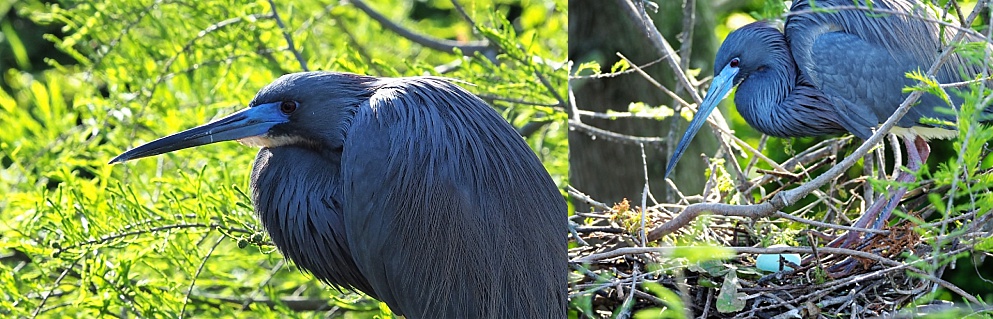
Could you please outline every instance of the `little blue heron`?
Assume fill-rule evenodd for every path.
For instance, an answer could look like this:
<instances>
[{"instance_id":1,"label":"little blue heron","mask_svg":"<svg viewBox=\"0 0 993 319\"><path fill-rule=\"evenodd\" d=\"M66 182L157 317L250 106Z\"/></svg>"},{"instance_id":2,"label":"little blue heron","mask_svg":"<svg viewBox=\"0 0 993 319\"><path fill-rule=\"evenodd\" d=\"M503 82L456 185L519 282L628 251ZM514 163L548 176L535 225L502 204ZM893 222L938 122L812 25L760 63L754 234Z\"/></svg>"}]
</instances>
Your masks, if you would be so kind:
<instances>
[{"instance_id":1,"label":"little blue heron","mask_svg":"<svg viewBox=\"0 0 993 319\"><path fill-rule=\"evenodd\" d=\"M927 21L937 16L927 5L905 0L871 0L873 8L892 13L884 14L848 9L826 10L840 6L868 8L862 0L818 0L814 11L808 1L799 0L794 2L783 33L762 21L749 24L729 34L717 53L714 78L705 98L667 165L666 176L670 173L690 141L716 106L736 86L735 104L742 117L758 131L776 137L814 136L848 132L862 139L868 139L875 129L889 117L909 94L902 88L916 85L918 81L906 77L907 72L926 71L935 62L943 46L955 32L940 30L937 24ZM908 170L917 171L928 157L930 150L924 138L950 138L956 135L952 126L930 124L934 121L921 121L926 118L954 123L956 119L950 109L962 103L961 97L950 93L952 105L936 95L925 94L897 124L891 132L903 138L908 155ZM881 196L855 223L855 227L880 229L907 189L901 187L890 192L888 201ZM936 81L947 83L974 79L983 73L984 68L954 53L940 68L935 76ZM830 245L850 247L857 238L857 233L849 232ZM913 182L914 174L902 172L894 179L899 182ZM993 108L986 108L983 118L987 121L993 113ZM966 41L985 41L979 37L967 36Z\"/></svg>"},{"instance_id":2,"label":"little blue heron","mask_svg":"<svg viewBox=\"0 0 993 319\"><path fill-rule=\"evenodd\" d=\"M566 317L567 269L567 210L564 199L542 164L515 129L478 97L443 79L429 77L381 78L343 73L309 72L284 75L258 92L248 108L208 124L161 138L123 153L110 162L116 163L222 141L235 140L260 148L251 176L252 199L256 214L277 248L297 265L335 288L356 289L385 302L394 313L411 318L562 318Z\"/></svg>"}]
</instances>

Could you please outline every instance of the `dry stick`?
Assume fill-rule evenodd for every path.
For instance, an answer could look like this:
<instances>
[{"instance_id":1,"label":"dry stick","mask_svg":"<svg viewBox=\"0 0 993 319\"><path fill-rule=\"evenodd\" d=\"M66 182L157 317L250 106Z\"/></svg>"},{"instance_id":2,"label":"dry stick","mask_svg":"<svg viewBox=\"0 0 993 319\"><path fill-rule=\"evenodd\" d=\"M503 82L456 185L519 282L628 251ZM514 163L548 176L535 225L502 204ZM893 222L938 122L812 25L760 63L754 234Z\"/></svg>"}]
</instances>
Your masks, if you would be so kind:
<instances>
[{"instance_id":1,"label":"dry stick","mask_svg":"<svg viewBox=\"0 0 993 319\"><path fill-rule=\"evenodd\" d=\"M638 232L639 237L641 240L641 246L646 246L648 243L646 235L647 230L645 226L646 224L645 218L648 196L650 192L650 188L648 171L646 154L644 148L644 144L639 144L640 151L643 167L643 172L644 184L642 198L641 202L640 225Z\"/></svg>"},{"instance_id":2,"label":"dry stick","mask_svg":"<svg viewBox=\"0 0 993 319\"><path fill-rule=\"evenodd\" d=\"M629 247L619 248L609 251L589 255L571 260L570 263L590 263L626 255L645 254L657 253L662 254L669 254L678 249L692 249L698 246L673 246L671 247ZM800 247L773 247L769 248L755 247L725 247L739 254L770 254L795 253L812 254L813 247ZM902 266L905 264L868 252L844 248L822 247L818 247L817 251L843 255L848 255L872 260L888 266Z\"/></svg>"},{"instance_id":3,"label":"dry stick","mask_svg":"<svg viewBox=\"0 0 993 319\"><path fill-rule=\"evenodd\" d=\"M763 134L760 138L758 145L756 148L757 151L762 152L763 148L764 150L769 137L770 136ZM755 167L758 162L756 157L752 157L745 166L744 169L746 171L750 171ZM743 182L748 182L747 176L743 176L740 178L745 179ZM748 200L747 203L753 203L753 200ZM739 192L743 194L747 194L747 192ZM786 167L784 164L783 168L785 169ZM756 185L752 185L753 188Z\"/></svg>"},{"instance_id":4,"label":"dry stick","mask_svg":"<svg viewBox=\"0 0 993 319\"><path fill-rule=\"evenodd\" d=\"M568 105L567 114L569 118L569 126L574 122L578 123L582 123L579 109L576 103L576 99L572 85L568 85L567 91L569 99L568 100Z\"/></svg>"},{"instance_id":5,"label":"dry stick","mask_svg":"<svg viewBox=\"0 0 993 319\"><path fill-rule=\"evenodd\" d=\"M603 203L599 202L595 200L591 197L581 192L572 186L567 186L567 191L570 195L571 198L575 199L579 199L583 201L587 204L606 211L612 211L611 207Z\"/></svg>"},{"instance_id":6,"label":"dry stick","mask_svg":"<svg viewBox=\"0 0 993 319\"><path fill-rule=\"evenodd\" d=\"M638 284L640 281L637 277L640 271L639 267L636 264L633 268L632 276L631 285L629 289L629 293L622 306L623 309L621 313L617 315L617 318L622 319L630 318L631 316L632 303L636 294L635 292ZM623 285L618 285L619 292L623 292L622 289Z\"/></svg>"},{"instance_id":7,"label":"dry stick","mask_svg":"<svg viewBox=\"0 0 993 319\"><path fill-rule=\"evenodd\" d=\"M778 210L795 202L839 176L877 145L891 129L909 110L912 105L923 95L924 91L920 90L915 90L907 97L881 127L867 140L849 156L823 174L813 180L794 189L784 191L777 194L769 201L760 204L748 205L733 205L717 203L703 203L690 205L678 216L653 230L649 234L649 240L654 241L688 224L703 212L709 211L722 215L741 216L755 218L769 216ZM930 78L949 57L954 50L947 49L948 45L925 75ZM960 42L966 33L959 31L950 43Z\"/></svg>"},{"instance_id":8,"label":"dry stick","mask_svg":"<svg viewBox=\"0 0 993 319\"><path fill-rule=\"evenodd\" d=\"M692 35L685 38L686 42L681 45L681 51L685 49L680 57L681 59L680 68L675 72L685 74L688 69L688 63L690 58L692 45ZM676 118L670 119L670 124L666 130L666 138L670 141L677 141L678 136L677 127L674 123ZM687 20L695 19L695 15L691 8L688 14L684 11L683 20L683 32L693 33L693 23L687 23ZM666 145L666 154L673 154L677 145L671 142ZM690 7L691 5L695 6L694 0L687 0L684 3L684 10ZM672 201L673 197L672 192L666 192L666 201ZM676 89L677 91L681 89L681 85L677 84ZM697 88L688 88L686 89L696 91ZM674 110L681 110L675 107ZM694 113L697 110L693 109Z\"/></svg>"},{"instance_id":9,"label":"dry stick","mask_svg":"<svg viewBox=\"0 0 993 319\"><path fill-rule=\"evenodd\" d=\"M797 222L806 224L817 227L838 229L843 230L854 231L884 235L888 235L891 231L855 227L849 226L839 225L817 221L795 216L778 211L777 211L772 215L777 217L791 220Z\"/></svg>"},{"instance_id":10,"label":"dry stick","mask_svg":"<svg viewBox=\"0 0 993 319\"><path fill-rule=\"evenodd\" d=\"M643 30L649 41L658 51L660 51L672 70L680 70L680 59L665 39L654 26L653 21L643 9L643 7L637 5L631 0L618 0L625 9L625 13L634 21L641 21L644 26ZM702 98L694 88L697 87L691 83L698 83L691 75L681 72L675 72L677 82L683 86L697 104L702 103Z\"/></svg>"},{"instance_id":11,"label":"dry stick","mask_svg":"<svg viewBox=\"0 0 993 319\"><path fill-rule=\"evenodd\" d=\"M874 278L879 277L889 272L906 269L925 276L931 276L929 279L934 277L921 270L912 266L914 264L928 262L937 259L938 255L934 255L918 260L912 263L902 264L864 274L848 277L844 279L832 281L811 287L816 290L824 289L836 286L841 286L865 281ZM940 255L955 255L970 250L972 247L961 247L961 248L950 251ZM947 287L955 287L953 284L942 281L937 284ZM975 297L964 293L961 297L971 300L975 300ZM956 288L954 289L949 289L957 293L964 291ZM826 250L822 247L816 250Z\"/></svg>"},{"instance_id":12,"label":"dry stick","mask_svg":"<svg viewBox=\"0 0 993 319\"><path fill-rule=\"evenodd\" d=\"M578 110L578 114L582 116L587 117L598 119L605 119L612 120L622 118L649 119L659 119L660 115L648 114L643 114L627 112L616 112L612 111L609 113L597 112L585 110Z\"/></svg>"},{"instance_id":13,"label":"dry stick","mask_svg":"<svg viewBox=\"0 0 993 319\"><path fill-rule=\"evenodd\" d=\"M801 175L809 175L807 169L797 174L792 174L792 172L798 165L802 167L817 160L828 156L835 152L834 145L829 144L844 144L851 136L841 138L826 140L815 145L787 160L780 165L794 176ZM764 174L760 177L758 177L751 182L751 186L742 193L747 193L771 181L783 177L773 174Z\"/></svg>"},{"instance_id":14,"label":"dry stick","mask_svg":"<svg viewBox=\"0 0 993 319\"><path fill-rule=\"evenodd\" d=\"M59 275L53 283L50 289L44 295L41 300L36 307L32 312L31 318L34 319L43 311L43 307L49 298L54 292L61 284L61 283L72 270L82 259L82 257L78 257Z\"/></svg>"},{"instance_id":15,"label":"dry stick","mask_svg":"<svg viewBox=\"0 0 993 319\"><path fill-rule=\"evenodd\" d=\"M569 122L570 127L586 133L592 136L600 137L605 139L628 144L640 144L644 143L653 144L658 144L666 141L662 138L658 137L641 137L617 133L592 126L570 119Z\"/></svg>"}]
</instances>

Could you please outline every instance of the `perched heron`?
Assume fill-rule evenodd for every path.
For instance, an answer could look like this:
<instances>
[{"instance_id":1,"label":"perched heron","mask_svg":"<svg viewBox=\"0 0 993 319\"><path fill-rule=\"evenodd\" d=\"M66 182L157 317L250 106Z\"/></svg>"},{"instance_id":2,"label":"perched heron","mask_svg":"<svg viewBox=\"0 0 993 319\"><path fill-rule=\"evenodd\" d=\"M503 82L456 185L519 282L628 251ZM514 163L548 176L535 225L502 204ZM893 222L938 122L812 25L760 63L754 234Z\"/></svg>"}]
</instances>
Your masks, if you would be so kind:
<instances>
[{"instance_id":1,"label":"perched heron","mask_svg":"<svg viewBox=\"0 0 993 319\"><path fill-rule=\"evenodd\" d=\"M749 24L729 34L717 53L714 78L705 98L667 165L666 174L670 173L690 141L716 106L736 85L735 105L744 119L759 132L778 137L814 136L846 132L866 140L892 114L908 95L902 88L916 85L917 81L905 77L908 72L928 70L936 60L942 47L955 32L942 32L937 24L928 21L936 16L927 5L907 0L874 0L871 7L890 14L849 9L854 5L867 8L864 0L816 0L818 9L845 6L850 10L813 10L807 0L794 1L783 32L763 22ZM915 172L928 157L930 150L924 138L950 138L956 135L953 127L930 124L922 119L928 118L955 123L955 115L950 110L963 102L959 96L950 93L952 105L936 95L925 94L890 132L903 138L908 155L907 168ZM889 192L889 200L881 196L855 223L855 227L880 229L907 190L903 186ZM985 71L981 65L970 63L962 56L954 54L940 67L935 77L941 84L974 79ZM849 232L830 245L850 247L858 239L858 233ZM913 182L915 176L902 171L894 180L901 182ZM986 121L993 117L993 108L987 108L982 115ZM979 38L967 35L966 41L985 41Z\"/></svg>"},{"instance_id":2,"label":"perched heron","mask_svg":"<svg viewBox=\"0 0 993 319\"><path fill-rule=\"evenodd\" d=\"M535 154L511 125L476 96L443 79L427 77L381 78L343 73L307 72L284 75L258 92L248 108L211 123L161 138L123 153L110 161L115 163L227 140L260 147L251 176L252 199L256 214L279 250L297 265L335 288L356 289L386 303L395 313L410 318L565 318L567 295L567 209L563 197Z\"/></svg>"}]
</instances>

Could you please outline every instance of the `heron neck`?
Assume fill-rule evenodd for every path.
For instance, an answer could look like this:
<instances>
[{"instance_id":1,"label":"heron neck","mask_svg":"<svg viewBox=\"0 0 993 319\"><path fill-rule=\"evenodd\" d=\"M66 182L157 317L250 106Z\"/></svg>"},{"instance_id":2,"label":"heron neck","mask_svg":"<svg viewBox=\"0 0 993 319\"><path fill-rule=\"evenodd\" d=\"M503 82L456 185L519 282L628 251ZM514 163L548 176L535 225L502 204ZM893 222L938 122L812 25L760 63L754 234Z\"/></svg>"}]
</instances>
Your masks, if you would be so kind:
<instances>
[{"instance_id":1,"label":"heron neck","mask_svg":"<svg viewBox=\"0 0 993 319\"><path fill-rule=\"evenodd\" d=\"M780 106L792 94L798 83L798 74L796 65L786 46L785 39L781 33L776 31L776 37L765 43L765 64L748 73L745 78L738 86L735 97L736 107L744 119L753 127L766 134L777 136L784 136L784 132L776 119L790 118L789 114L783 114L783 110Z\"/></svg>"},{"instance_id":2,"label":"heron neck","mask_svg":"<svg viewBox=\"0 0 993 319\"><path fill-rule=\"evenodd\" d=\"M280 147L261 149L256 159L251 177L252 200L257 216L269 234L274 245L288 258L301 268L310 272L319 279L336 287L355 288L373 296L374 291L355 265L346 237L342 212L338 199L340 192L339 159L330 159L308 148L289 145Z\"/></svg>"},{"instance_id":3,"label":"heron neck","mask_svg":"<svg viewBox=\"0 0 993 319\"><path fill-rule=\"evenodd\" d=\"M769 64L750 74L738 87L735 98L737 109L744 119L757 130L765 134L778 137L793 137L825 135L845 131L838 123L834 110L824 95L801 76L784 42L768 52Z\"/></svg>"}]
</instances>

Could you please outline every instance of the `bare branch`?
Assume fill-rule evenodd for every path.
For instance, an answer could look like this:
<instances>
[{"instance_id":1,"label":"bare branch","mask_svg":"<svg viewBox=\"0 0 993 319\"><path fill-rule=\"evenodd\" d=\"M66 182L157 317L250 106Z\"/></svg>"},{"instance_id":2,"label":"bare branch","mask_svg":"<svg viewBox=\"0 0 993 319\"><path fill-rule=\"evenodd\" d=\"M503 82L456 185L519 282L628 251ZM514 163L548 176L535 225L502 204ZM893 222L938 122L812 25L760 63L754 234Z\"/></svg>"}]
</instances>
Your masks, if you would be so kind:
<instances>
[{"instance_id":1,"label":"bare branch","mask_svg":"<svg viewBox=\"0 0 993 319\"><path fill-rule=\"evenodd\" d=\"M274 0L269 0L270 8L271 6L272 16L280 29L282 34L287 42L289 49L294 55L300 64L303 71L309 71L306 61L301 54L296 48L291 34L279 15Z\"/></svg>"},{"instance_id":2,"label":"bare branch","mask_svg":"<svg viewBox=\"0 0 993 319\"><path fill-rule=\"evenodd\" d=\"M478 52L484 53L491 49L488 41L473 41L464 43L443 39L434 38L418 34L399 25L391 21L386 17L370 7L362 0L347 0L354 6L379 23L384 27L390 30L400 36L428 48L439 51L451 53L457 48L466 56L473 56Z\"/></svg>"}]
</instances>

